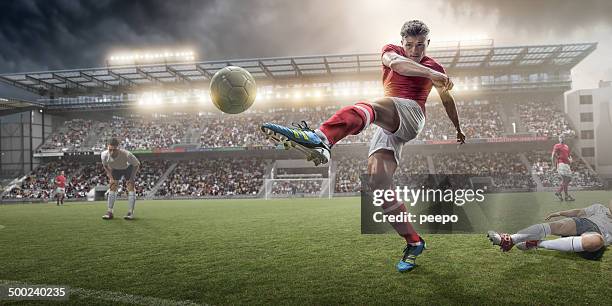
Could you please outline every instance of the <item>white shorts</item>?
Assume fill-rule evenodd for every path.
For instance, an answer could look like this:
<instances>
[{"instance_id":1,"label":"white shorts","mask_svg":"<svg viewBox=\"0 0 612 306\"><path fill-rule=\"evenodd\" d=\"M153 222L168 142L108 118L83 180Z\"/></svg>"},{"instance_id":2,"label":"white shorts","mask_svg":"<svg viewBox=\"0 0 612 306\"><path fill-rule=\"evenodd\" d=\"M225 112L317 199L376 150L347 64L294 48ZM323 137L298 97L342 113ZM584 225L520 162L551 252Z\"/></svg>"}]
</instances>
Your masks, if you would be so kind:
<instances>
[{"instance_id":1,"label":"white shorts","mask_svg":"<svg viewBox=\"0 0 612 306\"><path fill-rule=\"evenodd\" d=\"M401 150L403 145L409 141L416 138L424 127L425 123L425 117L421 108L417 102L413 100L395 97L391 97L397 110L400 120L399 128L393 133L387 131L380 127L376 127L376 131L371 141L368 156L382 149L393 151L397 163L400 163Z\"/></svg>"},{"instance_id":2,"label":"white shorts","mask_svg":"<svg viewBox=\"0 0 612 306\"><path fill-rule=\"evenodd\" d=\"M566 176L570 176L573 174L569 165L564 163L558 163L557 167L557 171L559 175Z\"/></svg>"},{"instance_id":3,"label":"white shorts","mask_svg":"<svg viewBox=\"0 0 612 306\"><path fill-rule=\"evenodd\" d=\"M65 194L65 188L57 187L55 191L57 195L58 194L63 194L61 195Z\"/></svg>"}]
</instances>

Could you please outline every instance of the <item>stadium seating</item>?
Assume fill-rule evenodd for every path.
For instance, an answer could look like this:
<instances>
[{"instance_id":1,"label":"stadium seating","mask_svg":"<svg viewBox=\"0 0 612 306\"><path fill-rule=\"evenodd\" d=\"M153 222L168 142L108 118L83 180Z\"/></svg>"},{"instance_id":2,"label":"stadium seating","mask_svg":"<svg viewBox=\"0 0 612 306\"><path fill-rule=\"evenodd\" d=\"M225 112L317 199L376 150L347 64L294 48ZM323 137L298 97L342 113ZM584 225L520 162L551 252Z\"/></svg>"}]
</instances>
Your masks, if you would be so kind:
<instances>
[{"instance_id":1,"label":"stadium seating","mask_svg":"<svg viewBox=\"0 0 612 306\"><path fill-rule=\"evenodd\" d=\"M39 151L70 151L89 150L92 148L87 148L83 146L85 141L94 127L97 123L96 121L83 119L73 119L65 122L61 128L47 138L43 144L39 147Z\"/></svg>"},{"instance_id":2,"label":"stadium seating","mask_svg":"<svg viewBox=\"0 0 612 306\"><path fill-rule=\"evenodd\" d=\"M551 152L545 151L531 151L526 155L532 166L531 171L539 177L544 187L559 187L561 176L552 168L551 159ZM599 189L604 187L604 186L599 177L590 171L585 163L579 158L574 157L571 166L573 173L572 177L573 179L570 184L570 188L583 189Z\"/></svg>"},{"instance_id":3,"label":"stadium seating","mask_svg":"<svg viewBox=\"0 0 612 306\"><path fill-rule=\"evenodd\" d=\"M4 198L13 199L49 199L55 189L54 177L64 170L67 178L66 191L66 199L72 199L85 198L88 191L97 186L108 186L108 179L102 167L102 163L85 163L81 162L60 160L41 165L26 177L22 184L11 190ZM153 161L142 161L140 170L135 183L135 187L138 197L142 197L153 187L170 163L164 160L157 160ZM119 190L121 195L126 195L127 190L125 185L121 185Z\"/></svg>"},{"instance_id":4,"label":"stadium seating","mask_svg":"<svg viewBox=\"0 0 612 306\"><path fill-rule=\"evenodd\" d=\"M527 101L518 104L518 109L521 121L526 128L528 132L534 133L538 136L556 137L562 134L566 135L568 137L574 137L575 133L562 111L558 110L553 104L542 101Z\"/></svg>"},{"instance_id":5,"label":"stadium seating","mask_svg":"<svg viewBox=\"0 0 612 306\"><path fill-rule=\"evenodd\" d=\"M163 197L195 197L218 196L245 195L256 195L263 183L263 173L265 162L260 159L204 159L202 160L180 161L172 173L160 187L157 192L157 195Z\"/></svg>"},{"instance_id":6,"label":"stadium seating","mask_svg":"<svg viewBox=\"0 0 612 306\"><path fill-rule=\"evenodd\" d=\"M240 115L222 115L215 113L186 114L181 113L115 116L108 120L100 123L91 120L77 119L67 121L64 127L52 134L40 148L46 150L60 150L65 151L89 149L83 147L82 143L88 136L91 128L98 127L95 150L103 150L106 139L112 136L118 138L121 142L122 146L130 150L147 150L159 148L169 148L178 144L187 144L214 147L270 145L259 131L260 124L264 122L274 122L288 125L304 120L314 129L334 113L342 106L335 104L326 106L272 108L265 111L252 110ZM520 119L519 127L526 132L539 136L555 137L561 133L571 136L575 134L564 114L548 101L517 101L515 105L517 115ZM483 101L458 101L457 106L464 132L470 138L494 138L503 136L504 131L508 129L502 119L502 108L500 104ZM431 102L427 104L427 122L417 140L441 140L454 139L456 132L441 103ZM374 125L359 135L346 137L341 143L368 143L376 130Z\"/></svg>"}]
</instances>

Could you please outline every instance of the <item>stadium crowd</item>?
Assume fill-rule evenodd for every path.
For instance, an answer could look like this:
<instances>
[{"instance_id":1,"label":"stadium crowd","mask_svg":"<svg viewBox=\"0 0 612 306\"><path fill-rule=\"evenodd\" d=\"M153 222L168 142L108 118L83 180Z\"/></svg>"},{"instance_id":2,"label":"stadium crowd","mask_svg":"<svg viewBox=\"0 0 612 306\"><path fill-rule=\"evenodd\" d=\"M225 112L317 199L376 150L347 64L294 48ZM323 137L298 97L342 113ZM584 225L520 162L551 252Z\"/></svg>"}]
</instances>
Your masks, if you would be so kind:
<instances>
[{"instance_id":1,"label":"stadium crowd","mask_svg":"<svg viewBox=\"0 0 612 306\"><path fill-rule=\"evenodd\" d=\"M82 141L86 139L91 128L95 126L99 128L96 150L103 150L105 140L112 136L117 137L125 148L132 150L145 150L159 148L168 148L180 143L210 147L245 146L269 146L270 144L259 130L261 123L270 122L288 125L305 121L314 129L337 111L342 106L337 105L272 108L265 110L250 110L240 115L228 115L216 113L180 113L137 115L118 115L107 121L99 123L91 120L75 119L66 122L65 127L50 136L41 149L66 151L83 149ZM501 104L484 101L458 101L457 106L464 132L470 138L490 138L501 137L505 129L501 114ZM561 133L571 136L575 134L562 112L558 110L549 102L527 101L516 105L517 113L525 130L539 136L555 137ZM417 140L441 140L454 139L456 132L442 104L438 102L427 103L427 121ZM377 128L372 126L360 134L348 137L340 143L368 143ZM192 132L194 137L188 137Z\"/></svg>"},{"instance_id":2,"label":"stadium crowd","mask_svg":"<svg viewBox=\"0 0 612 306\"><path fill-rule=\"evenodd\" d=\"M108 138L115 137L120 141L122 147L128 150L145 150L159 148L169 148L173 145L181 143L184 138L186 133L195 121L195 116L187 114L180 114L159 115L155 114L150 117L139 116L135 115L128 117L113 116L112 121L102 123L102 133L97 145L98 148L104 148L105 142Z\"/></svg>"},{"instance_id":3,"label":"stadium crowd","mask_svg":"<svg viewBox=\"0 0 612 306\"><path fill-rule=\"evenodd\" d=\"M94 163L85 163L73 161L60 160L47 163L40 166L26 176L22 183L11 190L3 196L3 198L12 199L40 199L47 200L54 196L54 192L56 188L54 180L56 175L61 171L65 171L65 175L67 179L65 191L67 199L74 199L85 198L90 190L97 186L108 186L108 179L100 162ZM138 173L135 183L136 192L138 197L144 197L147 191L151 190L164 172L168 167L170 163L164 160L160 160L148 161L141 161L141 167ZM120 195L127 196L127 191L124 180L120 188Z\"/></svg>"},{"instance_id":4,"label":"stadium crowd","mask_svg":"<svg viewBox=\"0 0 612 306\"><path fill-rule=\"evenodd\" d=\"M540 101L528 101L523 103L518 104L519 115L523 125L525 126L528 132L534 133L538 136L556 137L562 134L566 135L568 137L575 137L575 132L571 127L564 114L560 111L551 103Z\"/></svg>"},{"instance_id":5,"label":"stadium crowd","mask_svg":"<svg viewBox=\"0 0 612 306\"><path fill-rule=\"evenodd\" d=\"M256 195L263 184L263 173L265 164L264 160L254 158L250 159L237 159L221 158L219 159L208 159L184 161L180 161L174 170L158 189L156 195L163 197L195 197L218 196L245 195Z\"/></svg>"},{"instance_id":6,"label":"stadium crowd","mask_svg":"<svg viewBox=\"0 0 612 306\"><path fill-rule=\"evenodd\" d=\"M531 171L539 177L544 187L558 187L560 183L561 178L551 163L551 152L543 151L529 151L526 155L532 166ZM570 183L570 188L587 189L599 189L605 187L598 176L590 171L588 167L581 159L574 156L574 157L570 166L572 171L572 180Z\"/></svg>"},{"instance_id":7,"label":"stadium crowd","mask_svg":"<svg viewBox=\"0 0 612 306\"><path fill-rule=\"evenodd\" d=\"M500 189L516 189L535 188L535 183L531 177L525 164L522 162L518 153L502 152L477 152L460 154L452 153L440 153L433 156L434 165L438 174L465 174L491 177L493 186Z\"/></svg>"},{"instance_id":8,"label":"stadium crowd","mask_svg":"<svg viewBox=\"0 0 612 306\"><path fill-rule=\"evenodd\" d=\"M89 135L89 132L96 126L97 122L92 120L80 119L72 119L64 122L63 126L48 137L43 144L39 147L39 151L77 151L88 148L84 148L84 142Z\"/></svg>"}]
</instances>

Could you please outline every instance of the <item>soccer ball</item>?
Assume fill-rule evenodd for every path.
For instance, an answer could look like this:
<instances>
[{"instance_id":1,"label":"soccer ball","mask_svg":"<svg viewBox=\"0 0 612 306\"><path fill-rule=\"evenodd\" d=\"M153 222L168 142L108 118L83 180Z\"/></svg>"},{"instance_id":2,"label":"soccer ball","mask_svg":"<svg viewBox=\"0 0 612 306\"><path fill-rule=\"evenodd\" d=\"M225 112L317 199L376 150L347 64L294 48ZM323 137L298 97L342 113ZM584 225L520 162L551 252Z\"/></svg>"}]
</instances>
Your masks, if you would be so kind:
<instances>
[{"instance_id":1,"label":"soccer ball","mask_svg":"<svg viewBox=\"0 0 612 306\"><path fill-rule=\"evenodd\" d=\"M210 89L211 100L216 107L223 112L230 114L236 114L246 111L253 103L256 96L256 86L255 81L251 74L246 70L240 67L234 66L227 66L216 72L211 80Z\"/></svg>"}]
</instances>

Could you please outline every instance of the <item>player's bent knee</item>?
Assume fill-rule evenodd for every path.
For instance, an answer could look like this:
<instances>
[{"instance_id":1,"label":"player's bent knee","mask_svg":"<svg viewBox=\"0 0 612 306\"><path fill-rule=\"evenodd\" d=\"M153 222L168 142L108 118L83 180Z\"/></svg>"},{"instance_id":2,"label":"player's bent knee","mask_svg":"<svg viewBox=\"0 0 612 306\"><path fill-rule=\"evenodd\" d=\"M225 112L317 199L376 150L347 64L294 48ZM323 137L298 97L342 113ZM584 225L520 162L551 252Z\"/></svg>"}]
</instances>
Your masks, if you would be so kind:
<instances>
[{"instance_id":1,"label":"player's bent knee","mask_svg":"<svg viewBox=\"0 0 612 306\"><path fill-rule=\"evenodd\" d=\"M128 181L127 186L128 191L132 192L135 191L135 187L134 183L129 182Z\"/></svg>"},{"instance_id":2,"label":"player's bent knee","mask_svg":"<svg viewBox=\"0 0 612 306\"><path fill-rule=\"evenodd\" d=\"M582 245L584 250L589 252L593 252L598 250L604 246L604 240L602 236L602 235L595 233L586 233L581 236L582 238Z\"/></svg>"},{"instance_id":3,"label":"player's bent knee","mask_svg":"<svg viewBox=\"0 0 612 306\"><path fill-rule=\"evenodd\" d=\"M391 186L392 182L393 174L395 170L393 166L390 161L391 160L395 162L394 152L386 150L381 150L372 154L368 159L368 163L367 172L369 179L369 185L375 188L387 188Z\"/></svg>"},{"instance_id":4,"label":"player's bent knee","mask_svg":"<svg viewBox=\"0 0 612 306\"><path fill-rule=\"evenodd\" d=\"M386 97L378 98L374 100L370 103L372 106L376 115L375 117L374 123L379 126L388 131L393 132L399 127L399 116L393 100L393 99Z\"/></svg>"}]
</instances>

